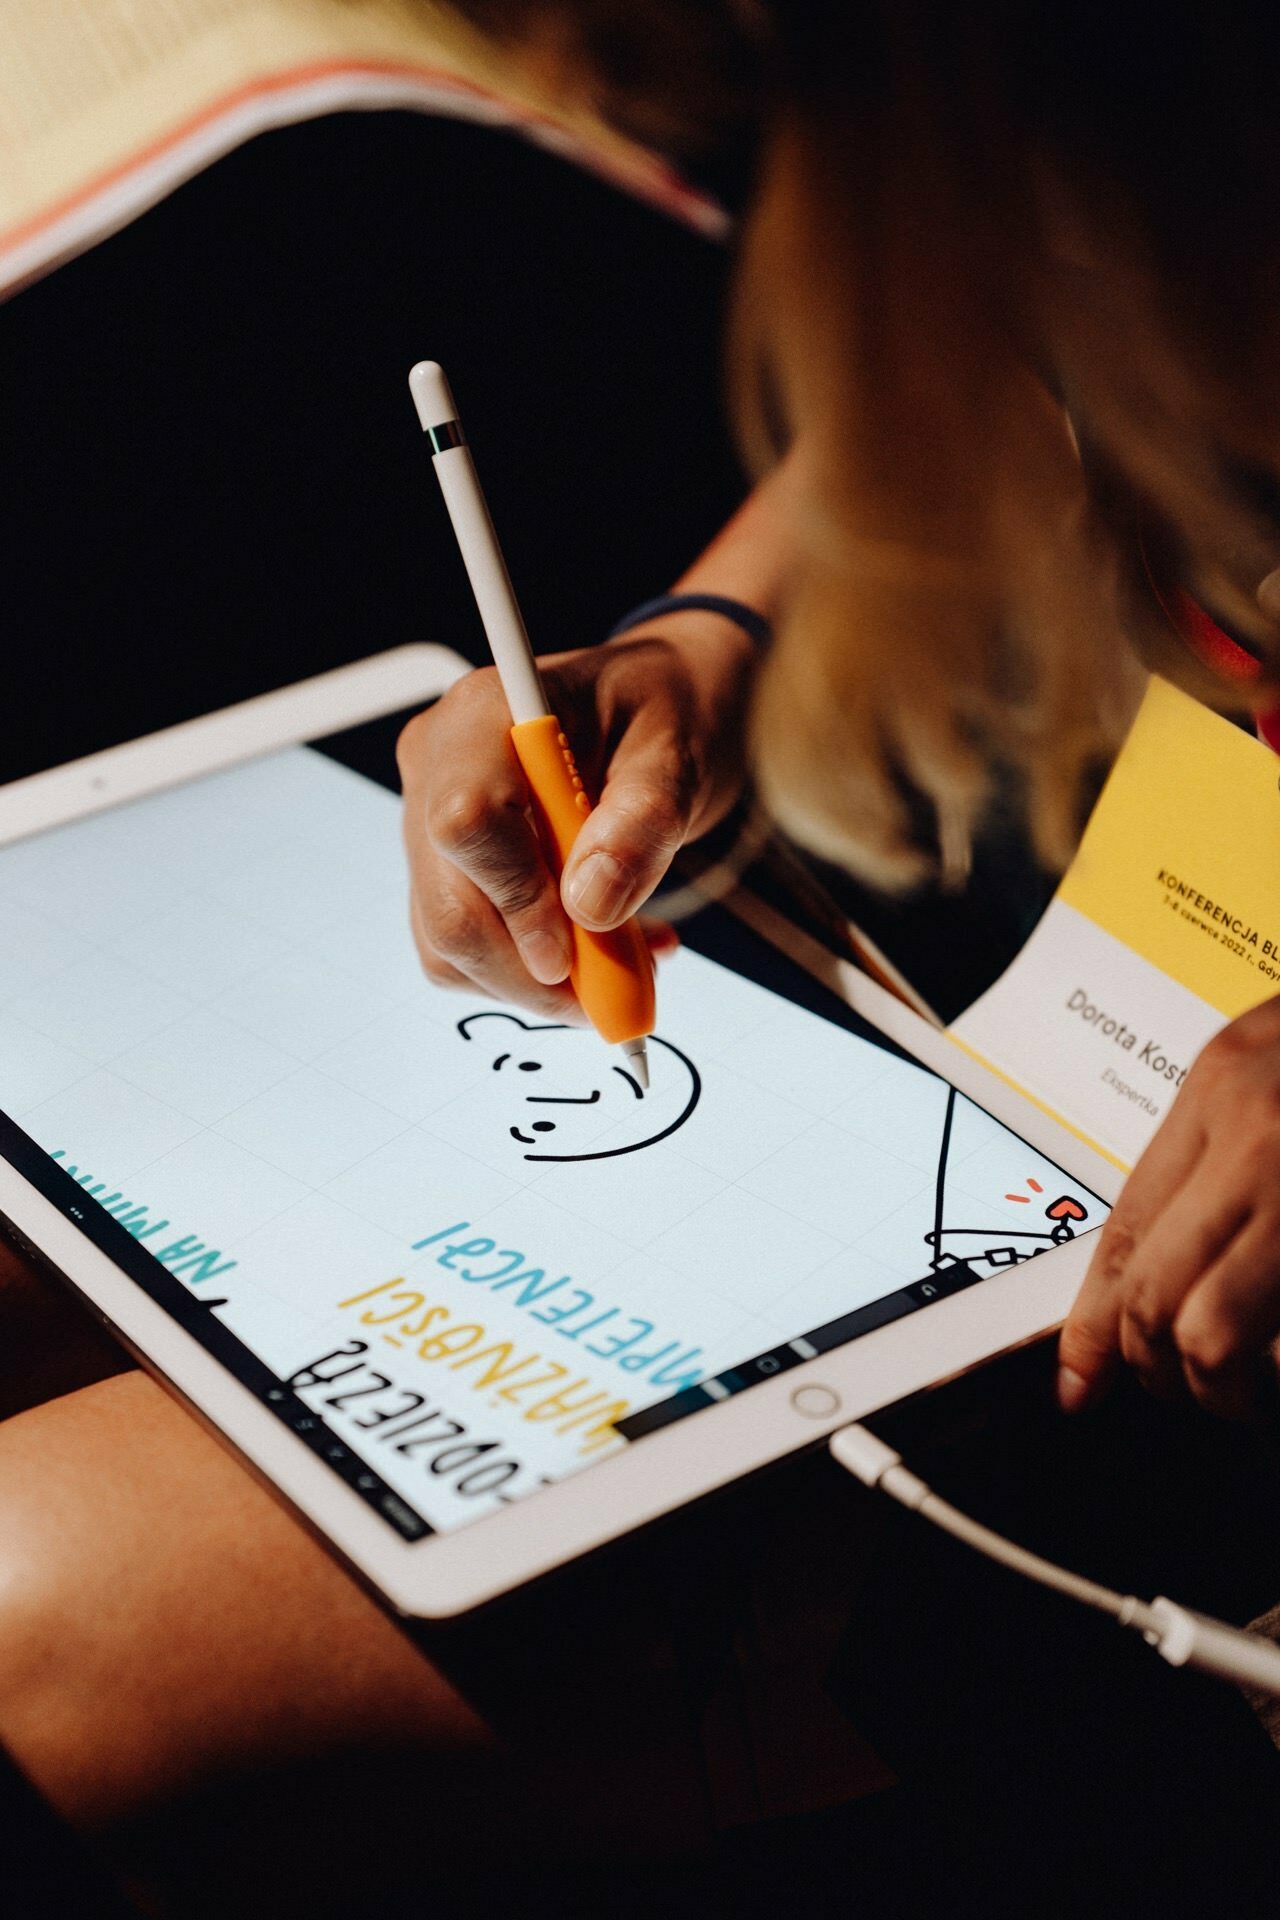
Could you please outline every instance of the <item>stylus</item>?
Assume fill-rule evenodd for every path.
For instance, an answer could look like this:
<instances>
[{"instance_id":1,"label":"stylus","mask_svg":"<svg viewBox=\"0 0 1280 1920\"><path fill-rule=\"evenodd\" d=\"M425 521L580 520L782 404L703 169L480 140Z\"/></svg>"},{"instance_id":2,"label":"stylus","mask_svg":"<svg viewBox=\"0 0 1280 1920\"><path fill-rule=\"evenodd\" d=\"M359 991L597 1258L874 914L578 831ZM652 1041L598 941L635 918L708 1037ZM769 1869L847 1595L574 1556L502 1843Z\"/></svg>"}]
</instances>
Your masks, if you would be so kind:
<instances>
[{"instance_id":1,"label":"stylus","mask_svg":"<svg viewBox=\"0 0 1280 1920\"><path fill-rule=\"evenodd\" d=\"M449 385L440 364L423 360L409 374L410 389L464 561L512 719L511 739L528 784L540 841L551 869L559 878L591 805L566 735L550 708ZM578 999L592 1024L605 1040L622 1046L643 1089L650 1086L646 1037L653 1032L655 1009L653 960L635 919L610 932L593 932L572 924L574 954L570 977Z\"/></svg>"},{"instance_id":2,"label":"stylus","mask_svg":"<svg viewBox=\"0 0 1280 1920\"><path fill-rule=\"evenodd\" d=\"M1150 1602L1120 1593L1056 1565L987 1528L944 1501L903 1464L900 1456L865 1427L854 1425L837 1430L828 1442L833 1458L867 1486L877 1488L979 1552L1034 1581L1113 1617L1121 1626L1135 1629L1170 1665L1195 1667L1262 1694L1280 1695L1280 1646L1262 1635L1231 1626L1160 1597Z\"/></svg>"}]
</instances>

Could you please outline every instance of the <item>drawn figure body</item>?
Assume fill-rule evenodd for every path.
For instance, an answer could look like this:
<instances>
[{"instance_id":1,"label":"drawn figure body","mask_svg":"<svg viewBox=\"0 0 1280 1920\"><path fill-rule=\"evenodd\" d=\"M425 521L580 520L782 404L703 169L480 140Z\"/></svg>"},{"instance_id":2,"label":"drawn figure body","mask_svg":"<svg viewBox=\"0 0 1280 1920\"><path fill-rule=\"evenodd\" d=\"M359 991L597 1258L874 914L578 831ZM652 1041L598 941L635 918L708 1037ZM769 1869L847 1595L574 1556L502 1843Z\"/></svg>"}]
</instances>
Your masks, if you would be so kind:
<instances>
[{"instance_id":1,"label":"drawn figure body","mask_svg":"<svg viewBox=\"0 0 1280 1920\"><path fill-rule=\"evenodd\" d=\"M612 1062L595 1034L584 1028L529 1022L512 1013L489 1009L465 1016L456 1026L462 1040L486 1047L492 1054L491 1067L506 1082L505 1131L525 1161L572 1162L609 1158L638 1151L669 1137L688 1121L698 1102L702 1088L698 1070L683 1052L658 1036L650 1036L650 1047L659 1050L652 1093L647 1094L626 1066Z\"/></svg>"},{"instance_id":2,"label":"drawn figure body","mask_svg":"<svg viewBox=\"0 0 1280 1920\"><path fill-rule=\"evenodd\" d=\"M1066 1192L1045 1205L1044 1216L1049 1224L1046 1230L1021 1231L999 1224L983 1227L954 1227L945 1223L947 1175L957 1096L950 1088L946 1104L936 1177L934 1225L923 1237L931 1251L930 1270L936 1272L961 1263L984 1278L1074 1239L1077 1227L1089 1220L1089 1209L1079 1197ZM1044 1191L1036 1180L1028 1182L1037 1194ZM1026 1196L1009 1194L1008 1198L1023 1200Z\"/></svg>"},{"instance_id":3,"label":"drawn figure body","mask_svg":"<svg viewBox=\"0 0 1280 1920\"><path fill-rule=\"evenodd\" d=\"M947 1228L925 1234L926 1241L934 1250L930 1266L935 1271L961 1261L984 1275L1018 1263L1074 1238L1074 1224L1087 1218L1086 1210L1073 1196L1065 1195L1045 1209L1046 1217L1054 1224L1049 1232L1009 1230L1003 1227L984 1228Z\"/></svg>"}]
</instances>

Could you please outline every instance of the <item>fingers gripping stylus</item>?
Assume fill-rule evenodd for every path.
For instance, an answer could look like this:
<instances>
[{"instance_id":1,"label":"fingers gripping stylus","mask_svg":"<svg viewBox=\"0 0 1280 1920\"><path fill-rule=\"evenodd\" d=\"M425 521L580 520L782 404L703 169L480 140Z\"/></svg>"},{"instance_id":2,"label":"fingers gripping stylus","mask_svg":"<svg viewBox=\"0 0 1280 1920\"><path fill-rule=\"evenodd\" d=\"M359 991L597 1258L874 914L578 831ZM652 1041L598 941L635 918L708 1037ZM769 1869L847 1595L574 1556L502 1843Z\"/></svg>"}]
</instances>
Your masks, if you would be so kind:
<instances>
[{"instance_id":1,"label":"fingers gripping stylus","mask_svg":"<svg viewBox=\"0 0 1280 1920\"><path fill-rule=\"evenodd\" d=\"M511 583L446 377L438 363L423 360L412 369L408 382L464 561L513 722L510 737L526 779L543 853L558 880L591 807L569 740L549 706ZM614 931L592 932L573 923L572 984L585 1013L604 1040L623 1046L643 1087L649 1086L646 1038L653 1030L655 1009L653 961L638 923L633 918Z\"/></svg>"}]
</instances>

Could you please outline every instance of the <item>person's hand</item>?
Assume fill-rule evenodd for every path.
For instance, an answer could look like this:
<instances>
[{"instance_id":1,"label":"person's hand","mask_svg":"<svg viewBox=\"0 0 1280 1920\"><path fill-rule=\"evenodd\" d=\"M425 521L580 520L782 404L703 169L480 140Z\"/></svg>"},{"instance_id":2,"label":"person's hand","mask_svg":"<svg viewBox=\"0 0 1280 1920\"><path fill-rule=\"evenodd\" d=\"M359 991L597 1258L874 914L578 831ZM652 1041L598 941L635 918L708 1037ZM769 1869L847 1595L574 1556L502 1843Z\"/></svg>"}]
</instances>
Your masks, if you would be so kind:
<instances>
[{"instance_id":1,"label":"person's hand","mask_svg":"<svg viewBox=\"0 0 1280 1920\"><path fill-rule=\"evenodd\" d=\"M1205 1047L1159 1130L1127 1182L1102 1234L1084 1283L1060 1338L1059 1400L1070 1411L1097 1398L1122 1355L1154 1392L1168 1398L1188 1391L1211 1412L1245 1420L1266 1411L1277 1382L1271 1344L1280 1332L1280 999L1273 999L1233 1022Z\"/></svg>"},{"instance_id":2,"label":"person's hand","mask_svg":"<svg viewBox=\"0 0 1280 1920\"><path fill-rule=\"evenodd\" d=\"M404 729L398 745L415 943L425 971L436 984L471 987L559 1020L582 1018L567 978L571 956L569 916L592 931L613 928L637 911L663 876L678 848L722 819L742 788L743 716L752 660L751 643L720 616L684 610L612 643L540 661L550 704L566 729L589 790L600 798L583 826L559 888L548 871L530 819L528 789L509 738L510 716L494 669L476 670Z\"/></svg>"}]
</instances>

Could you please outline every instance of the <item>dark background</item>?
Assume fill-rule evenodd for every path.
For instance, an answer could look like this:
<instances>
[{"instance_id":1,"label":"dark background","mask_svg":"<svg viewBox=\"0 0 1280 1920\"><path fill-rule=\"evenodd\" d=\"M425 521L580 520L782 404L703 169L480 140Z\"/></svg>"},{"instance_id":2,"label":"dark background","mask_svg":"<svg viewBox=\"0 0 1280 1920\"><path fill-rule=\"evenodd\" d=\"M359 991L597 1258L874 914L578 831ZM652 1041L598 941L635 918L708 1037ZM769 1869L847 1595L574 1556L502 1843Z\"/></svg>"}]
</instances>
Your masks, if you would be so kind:
<instances>
[{"instance_id":1,"label":"dark background","mask_svg":"<svg viewBox=\"0 0 1280 1920\"><path fill-rule=\"evenodd\" d=\"M9 778L408 640L438 640L480 660L483 638L406 388L412 362L437 357L449 372L536 648L593 642L631 605L664 589L738 503L744 489L723 425L718 364L727 252L513 135L401 112L335 116L262 136L225 158L126 229L0 306L0 444L4 449L5 652L8 682L0 777Z\"/></svg>"}]
</instances>

